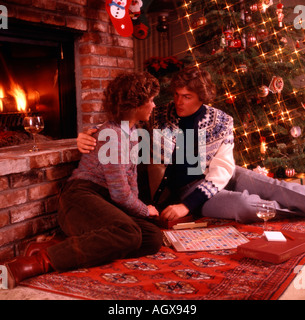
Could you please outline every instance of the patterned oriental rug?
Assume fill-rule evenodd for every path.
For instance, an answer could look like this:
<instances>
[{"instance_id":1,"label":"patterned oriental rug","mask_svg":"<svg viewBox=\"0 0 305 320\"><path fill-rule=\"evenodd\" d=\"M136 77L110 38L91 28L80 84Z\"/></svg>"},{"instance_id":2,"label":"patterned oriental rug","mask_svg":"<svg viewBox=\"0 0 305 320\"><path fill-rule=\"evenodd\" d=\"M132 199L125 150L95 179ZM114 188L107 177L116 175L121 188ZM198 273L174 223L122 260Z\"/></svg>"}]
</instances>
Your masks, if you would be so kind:
<instances>
[{"instance_id":1,"label":"patterned oriental rug","mask_svg":"<svg viewBox=\"0 0 305 320\"><path fill-rule=\"evenodd\" d=\"M236 253L236 249L199 252L178 253L172 248L163 246L157 254L135 259L118 260L109 264L88 269L80 269L75 271L63 273L52 273L25 280L22 285L87 300L274 300L278 299L288 286L296 275L294 268L305 263L305 253L278 265L240 256ZM262 224L243 225L227 220L206 219L209 227L229 225L233 226L245 236L251 240L262 236ZM305 219L294 219L269 222L268 226L275 230L287 230L305 233Z\"/></svg>"}]
</instances>

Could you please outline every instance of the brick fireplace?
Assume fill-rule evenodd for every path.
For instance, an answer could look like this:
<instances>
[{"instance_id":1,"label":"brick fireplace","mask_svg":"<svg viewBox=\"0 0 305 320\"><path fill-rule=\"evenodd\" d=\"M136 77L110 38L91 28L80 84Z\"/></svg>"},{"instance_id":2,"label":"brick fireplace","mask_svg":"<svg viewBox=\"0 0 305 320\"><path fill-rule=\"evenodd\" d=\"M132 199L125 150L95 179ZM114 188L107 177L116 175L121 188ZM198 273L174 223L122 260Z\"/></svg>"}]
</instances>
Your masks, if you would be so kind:
<instances>
[{"instance_id":1,"label":"brick fireplace","mask_svg":"<svg viewBox=\"0 0 305 320\"><path fill-rule=\"evenodd\" d=\"M134 66L133 55L133 39L119 36L112 25L104 8L105 4L103 0L10 0L0 2L8 10L8 31L11 22L24 24L38 30L48 28L48 35L51 31L70 33L74 35L74 60L75 96L70 102L74 99L76 119L70 121L77 121L75 136L68 139L54 140L43 143L41 150L35 154L28 152L28 146L16 146L4 148L0 148L0 262L21 253L27 243L40 234L49 234L57 230L57 201L60 188L77 164L80 156L76 148L76 133L103 121L104 117L101 102L102 93L109 80L123 70L133 70Z\"/></svg>"}]
</instances>

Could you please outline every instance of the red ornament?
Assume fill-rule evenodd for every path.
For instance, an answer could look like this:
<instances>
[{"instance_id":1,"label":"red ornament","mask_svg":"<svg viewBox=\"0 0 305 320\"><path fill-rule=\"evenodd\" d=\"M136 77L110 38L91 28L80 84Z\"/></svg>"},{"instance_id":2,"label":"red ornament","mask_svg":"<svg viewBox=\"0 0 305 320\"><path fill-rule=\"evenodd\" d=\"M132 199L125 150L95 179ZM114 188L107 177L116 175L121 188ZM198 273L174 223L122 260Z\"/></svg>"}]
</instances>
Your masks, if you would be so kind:
<instances>
[{"instance_id":1,"label":"red ornament","mask_svg":"<svg viewBox=\"0 0 305 320\"><path fill-rule=\"evenodd\" d=\"M248 44L249 46L255 44L256 42L256 38L254 34L250 33L248 36L247 41L248 39Z\"/></svg>"},{"instance_id":2,"label":"red ornament","mask_svg":"<svg viewBox=\"0 0 305 320\"><path fill-rule=\"evenodd\" d=\"M300 44L298 39L296 42L296 48L300 48Z\"/></svg>"},{"instance_id":3,"label":"red ornament","mask_svg":"<svg viewBox=\"0 0 305 320\"><path fill-rule=\"evenodd\" d=\"M261 29L258 29L257 33L257 37L258 39L263 40L268 36L268 31L265 29L263 28L259 28Z\"/></svg>"},{"instance_id":4,"label":"red ornament","mask_svg":"<svg viewBox=\"0 0 305 320\"><path fill-rule=\"evenodd\" d=\"M285 171L286 176L289 177L289 178L294 176L295 174L295 169L291 168L287 168Z\"/></svg>"},{"instance_id":5,"label":"red ornament","mask_svg":"<svg viewBox=\"0 0 305 320\"><path fill-rule=\"evenodd\" d=\"M230 48L240 48L241 46L241 40L237 39L235 39L231 41L229 47Z\"/></svg>"},{"instance_id":6,"label":"red ornament","mask_svg":"<svg viewBox=\"0 0 305 320\"><path fill-rule=\"evenodd\" d=\"M198 20L194 20L192 24L192 27L195 29L196 28L205 26L207 22L207 19L203 16L201 17L199 17Z\"/></svg>"},{"instance_id":7,"label":"red ornament","mask_svg":"<svg viewBox=\"0 0 305 320\"><path fill-rule=\"evenodd\" d=\"M227 30L223 33L225 34L225 38L228 42L229 41L233 40L233 31L231 30Z\"/></svg>"},{"instance_id":8,"label":"red ornament","mask_svg":"<svg viewBox=\"0 0 305 320\"><path fill-rule=\"evenodd\" d=\"M284 5L282 3L278 3L277 5L277 9L283 9Z\"/></svg>"},{"instance_id":9,"label":"red ornament","mask_svg":"<svg viewBox=\"0 0 305 320\"><path fill-rule=\"evenodd\" d=\"M250 4L250 9L253 13L254 12L258 10L258 4L253 4L251 6Z\"/></svg>"},{"instance_id":10,"label":"red ornament","mask_svg":"<svg viewBox=\"0 0 305 320\"><path fill-rule=\"evenodd\" d=\"M269 92L269 88L265 85L263 85L259 87L258 92L258 96L263 98L264 97L268 96Z\"/></svg>"},{"instance_id":11,"label":"red ornament","mask_svg":"<svg viewBox=\"0 0 305 320\"><path fill-rule=\"evenodd\" d=\"M234 104L236 97L236 96L229 95L227 101L226 99L226 103L230 104Z\"/></svg>"}]
</instances>

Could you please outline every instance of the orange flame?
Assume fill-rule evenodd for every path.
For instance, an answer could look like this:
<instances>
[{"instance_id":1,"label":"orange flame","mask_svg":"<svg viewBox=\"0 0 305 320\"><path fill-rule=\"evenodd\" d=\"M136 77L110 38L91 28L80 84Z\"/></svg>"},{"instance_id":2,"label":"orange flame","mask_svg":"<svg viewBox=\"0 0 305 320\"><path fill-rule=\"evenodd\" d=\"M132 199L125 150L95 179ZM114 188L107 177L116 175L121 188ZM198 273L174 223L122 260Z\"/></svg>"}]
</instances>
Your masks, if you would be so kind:
<instances>
[{"instance_id":1,"label":"orange flame","mask_svg":"<svg viewBox=\"0 0 305 320\"><path fill-rule=\"evenodd\" d=\"M26 110L27 102L26 95L23 89L17 84L13 82L11 82L11 89L9 93L9 94L13 96L16 102L18 112L25 112Z\"/></svg>"},{"instance_id":2,"label":"orange flame","mask_svg":"<svg viewBox=\"0 0 305 320\"><path fill-rule=\"evenodd\" d=\"M4 97L4 90L0 85L0 112L3 112L3 104L2 100Z\"/></svg>"}]
</instances>

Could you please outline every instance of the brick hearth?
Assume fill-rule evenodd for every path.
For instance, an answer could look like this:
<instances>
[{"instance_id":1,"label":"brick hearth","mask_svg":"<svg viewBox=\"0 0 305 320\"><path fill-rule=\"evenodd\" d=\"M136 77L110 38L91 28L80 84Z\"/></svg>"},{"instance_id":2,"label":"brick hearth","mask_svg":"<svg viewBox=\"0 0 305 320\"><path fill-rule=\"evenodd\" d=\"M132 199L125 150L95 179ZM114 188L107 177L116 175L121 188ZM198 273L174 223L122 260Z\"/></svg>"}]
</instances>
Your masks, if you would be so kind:
<instances>
[{"instance_id":1,"label":"brick hearth","mask_svg":"<svg viewBox=\"0 0 305 320\"><path fill-rule=\"evenodd\" d=\"M75 42L75 70L78 131L104 121L104 115L101 104L102 93L109 80L123 70L133 70L134 66L133 55L133 39L120 37L112 25L105 9L105 0L99 0L5 0L0 2L7 7L9 19L8 29L10 25L10 19L25 21L39 27L40 25L80 31L80 35ZM61 184L65 181L75 166L79 156L75 146L75 140L54 141L44 145L44 151L32 155L19 146L0 149L0 261L11 257L20 254L25 244L39 234L51 232L57 228L56 211L56 201Z\"/></svg>"},{"instance_id":2,"label":"brick hearth","mask_svg":"<svg viewBox=\"0 0 305 320\"><path fill-rule=\"evenodd\" d=\"M38 235L54 233L58 228L57 217L57 205L58 195L62 185L71 174L73 169L77 166L80 155L76 147L76 143L75 139L66 139L47 142L40 146L41 150L34 153L28 151L31 145L27 145L10 147L0 149L0 261L21 253L28 242Z\"/></svg>"}]
</instances>

